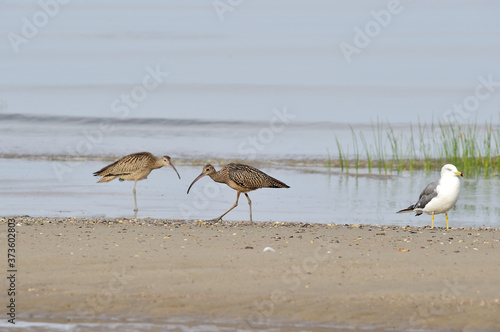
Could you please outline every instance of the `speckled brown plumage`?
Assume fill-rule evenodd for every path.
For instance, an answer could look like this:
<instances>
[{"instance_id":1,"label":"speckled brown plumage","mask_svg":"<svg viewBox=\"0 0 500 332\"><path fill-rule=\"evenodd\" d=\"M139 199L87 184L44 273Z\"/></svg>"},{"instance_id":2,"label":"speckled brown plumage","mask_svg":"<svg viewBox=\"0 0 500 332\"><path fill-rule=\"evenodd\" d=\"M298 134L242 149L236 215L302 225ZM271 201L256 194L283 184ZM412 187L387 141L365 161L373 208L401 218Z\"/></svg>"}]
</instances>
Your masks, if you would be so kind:
<instances>
[{"instance_id":1,"label":"speckled brown plumage","mask_svg":"<svg viewBox=\"0 0 500 332\"><path fill-rule=\"evenodd\" d=\"M248 201L250 209L250 221L252 221L252 216L251 201L247 193L250 191L262 188L289 188L289 186L282 182L251 166L235 163L229 163L217 172L214 167L209 164L204 167L202 172L191 184L188 189L188 193L194 183L202 177L206 175L210 176L215 182L224 183L230 187L237 191L237 197L234 205L216 220L221 220L223 216L233 209L238 205L239 195L244 193Z\"/></svg>"},{"instance_id":2,"label":"speckled brown plumage","mask_svg":"<svg viewBox=\"0 0 500 332\"><path fill-rule=\"evenodd\" d=\"M128 155L122 158L94 173L94 176L99 176L103 177L97 182L108 182L113 180L118 177L123 180L128 180L127 178L132 177L141 180L136 172L140 172L142 176L147 176L152 170L164 166L162 165L157 165L160 167L154 167L160 159L148 152L140 152ZM170 159L167 155L166 158ZM134 180L136 179L129 179Z\"/></svg>"},{"instance_id":3,"label":"speckled brown plumage","mask_svg":"<svg viewBox=\"0 0 500 332\"><path fill-rule=\"evenodd\" d=\"M289 188L289 186L282 182L251 166L235 163L230 163L217 172L211 172L207 174L215 181L221 183L225 183L229 185L228 182L234 182L239 188L232 188L243 192L247 192L261 188ZM204 167L207 168L211 168L211 164Z\"/></svg>"},{"instance_id":4,"label":"speckled brown plumage","mask_svg":"<svg viewBox=\"0 0 500 332\"><path fill-rule=\"evenodd\" d=\"M180 179L180 175L170 161L171 160L169 156L164 156L160 158L155 157L154 155L148 152L141 152L128 155L107 166L104 167L98 171L93 173L94 176L99 176L103 177L97 183L109 182L117 178L121 181L127 180L134 181L134 190L133 188L135 207L135 211L137 211L136 194L136 183L140 180L146 179L153 169L157 169L166 166L172 167Z\"/></svg>"}]
</instances>

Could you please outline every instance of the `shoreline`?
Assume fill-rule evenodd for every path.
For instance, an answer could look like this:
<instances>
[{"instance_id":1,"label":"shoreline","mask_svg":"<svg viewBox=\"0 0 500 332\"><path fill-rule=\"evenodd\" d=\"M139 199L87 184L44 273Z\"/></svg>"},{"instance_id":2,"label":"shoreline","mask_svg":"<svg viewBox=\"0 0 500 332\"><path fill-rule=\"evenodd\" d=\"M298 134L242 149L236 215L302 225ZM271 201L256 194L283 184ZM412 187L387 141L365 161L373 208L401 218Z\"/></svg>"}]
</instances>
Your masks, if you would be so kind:
<instances>
[{"instance_id":1,"label":"shoreline","mask_svg":"<svg viewBox=\"0 0 500 332\"><path fill-rule=\"evenodd\" d=\"M443 228L267 222L251 224L247 222L224 222L213 224L200 220L180 221L156 219L132 219L40 218L16 217L19 275L18 318L45 317L51 320L69 321L88 318L109 317L114 319L159 320L170 318L196 317L203 321L231 321L248 327L271 326L275 324L303 324L314 326L337 326L440 330L456 330L500 327L500 294L498 250L500 246L500 228ZM1 219L0 226L6 228L7 219Z\"/></svg>"}]
</instances>

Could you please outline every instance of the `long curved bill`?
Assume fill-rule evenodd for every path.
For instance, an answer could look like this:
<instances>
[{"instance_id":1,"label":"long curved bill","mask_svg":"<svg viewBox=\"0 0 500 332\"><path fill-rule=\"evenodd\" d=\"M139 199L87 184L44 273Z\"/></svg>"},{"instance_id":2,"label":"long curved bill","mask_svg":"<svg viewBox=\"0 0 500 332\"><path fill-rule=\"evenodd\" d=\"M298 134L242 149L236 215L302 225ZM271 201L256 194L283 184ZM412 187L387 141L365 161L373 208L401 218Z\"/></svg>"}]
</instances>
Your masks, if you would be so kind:
<instances>
[{"instance_id":1,"label":"long curved bill","mask_svg":"<svg viewBox=\"0 0 500 332\"><path fill-rule=\"evenodd\" d=\"M187 194L189 194L189 192L194 183L204 176L206 175L203 173L202 173L192 182L187 191Z\"/></svg>"},{"instance_id":2,"label":"long curved bill","mask_svg":"<svg viewBox=\"0 0 500 332\"><path fill-rule=\"evenodd\" d=\"M169 166L172 167L178 176L179 179L181 179L181 178L178 172L172 163L169 163Z\"/></svg>"}]
</instances>

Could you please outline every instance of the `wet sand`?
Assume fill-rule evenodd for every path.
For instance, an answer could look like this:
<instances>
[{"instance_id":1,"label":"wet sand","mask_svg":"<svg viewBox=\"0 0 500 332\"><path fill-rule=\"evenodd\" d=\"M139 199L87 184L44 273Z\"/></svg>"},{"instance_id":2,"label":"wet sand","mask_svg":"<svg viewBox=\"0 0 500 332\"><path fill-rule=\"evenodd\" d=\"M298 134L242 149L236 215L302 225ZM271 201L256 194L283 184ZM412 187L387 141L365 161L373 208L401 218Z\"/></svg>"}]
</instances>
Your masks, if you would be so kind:
<instances>
[{"instance_id":1,"label":"wet sand","mask_svg":"<svg viewBox=\"0 0 500 332\"><path fill-rule=\"evenodd\" d=\"M119 219L53 219L20 217L16 219L18 263L18 318L66 321L72 319L101 317L147 321L189 317L209 321L227 321L246 329L284 324L303 324L307 326L337 326L440 330L500 329L500 229L431 229L427 227L414 227L272 223L225 222L213 224L202 221L179 221L148 219L133 220ZM5 251L6 219L1 219L2 245Z\"/></svg>"}]
</instances>

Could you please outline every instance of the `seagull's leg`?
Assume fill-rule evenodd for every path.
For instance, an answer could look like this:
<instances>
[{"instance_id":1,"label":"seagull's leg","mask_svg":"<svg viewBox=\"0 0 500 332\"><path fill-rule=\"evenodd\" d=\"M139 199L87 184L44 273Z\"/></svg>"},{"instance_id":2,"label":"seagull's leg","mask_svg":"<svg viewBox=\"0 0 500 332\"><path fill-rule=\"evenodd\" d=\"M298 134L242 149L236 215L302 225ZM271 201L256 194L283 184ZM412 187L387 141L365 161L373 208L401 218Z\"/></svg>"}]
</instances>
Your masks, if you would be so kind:
<instances>
[{"instance_id":1,"label":"seagull's leg","mask_svg":"<svg viewBox=\"0 0 500 332\"><path fill-rule=\"evenodd\" d=\"M251 201L247 193L245 193L245 195L247 198L249 206L250 212L250 222L252 222L252 206Z\"/></svg>"},{"instance_id":2,"label":"seagull's leg","mask_svg":"<svg viewBox=\"0 0 500 332\"><path fill-rule=\"evenodd\" d=\"M222 220L222 216L223 218L224 216L238 205L239 195L240 197L240 193L241 192L237 191L237 196L236 201L232 207L230 208L224 213L219 217L213 220L218 221Z\"/></svg>"},{"instance_id":3,"label":"seagull's leg","mask_svg":"<svg viewBox=\"0 0 500 332\"><path fill-rule=\"evenodd\" d=\"M445 214L446 224L447 231L449 229L448 220L447 211Z\"/></svg>"},{"instance_id":4,"label":"seagull's leg","mask_svg":"<svg viewBox=\"0 0 500 332\"><path fill-rule=\"evenodd\" d=\"M431 224L431 229L435 228L434 227L434 213L432 213L431 216L432 223Z\"/></svg>"},{"instance_id":5,"label":"seagull's leg","mask_svg":"<svg viewBox=\"0 0 500 332\"><path fill-rule=\"evenodd\" d=\"M137 212L138 210L136 198L136 188L137 180L135 180L134 183L133 191L134 197L134 202L135 206L134 211Z\"/></svg>"}]
</instances>

